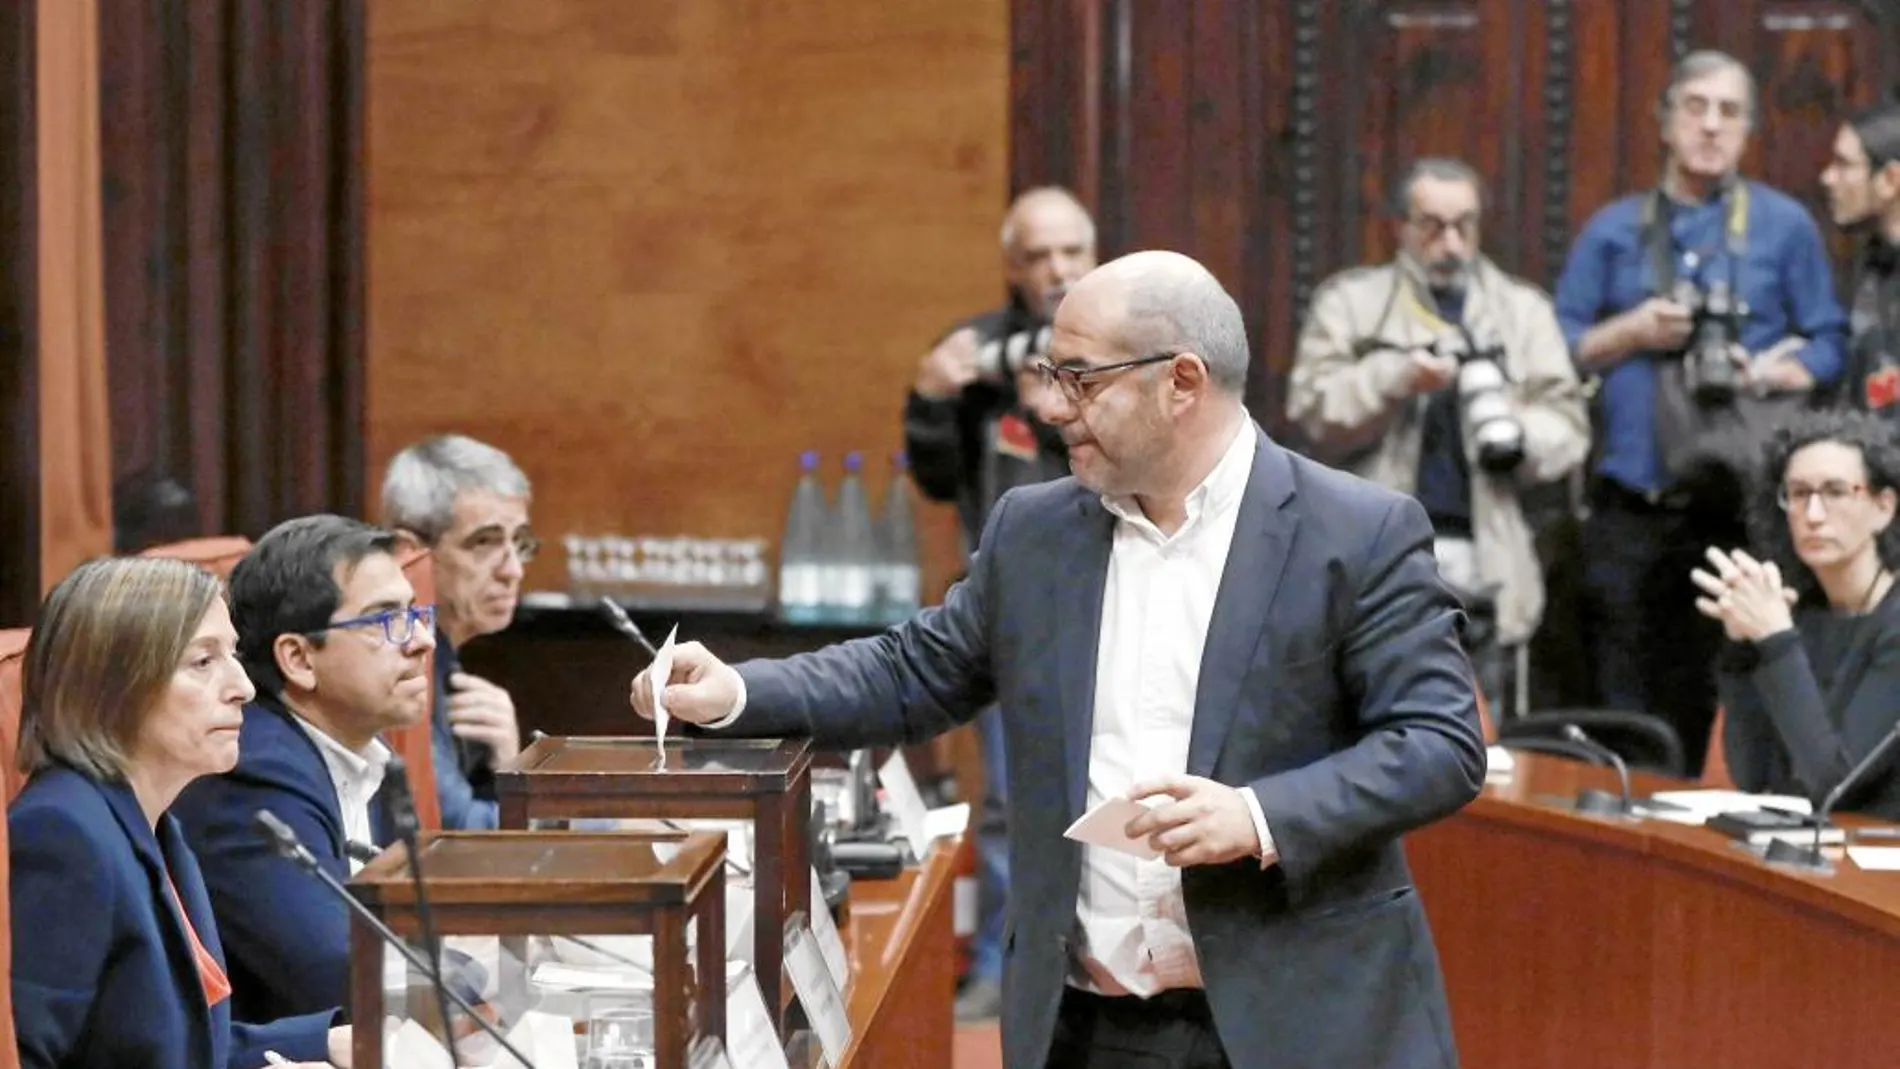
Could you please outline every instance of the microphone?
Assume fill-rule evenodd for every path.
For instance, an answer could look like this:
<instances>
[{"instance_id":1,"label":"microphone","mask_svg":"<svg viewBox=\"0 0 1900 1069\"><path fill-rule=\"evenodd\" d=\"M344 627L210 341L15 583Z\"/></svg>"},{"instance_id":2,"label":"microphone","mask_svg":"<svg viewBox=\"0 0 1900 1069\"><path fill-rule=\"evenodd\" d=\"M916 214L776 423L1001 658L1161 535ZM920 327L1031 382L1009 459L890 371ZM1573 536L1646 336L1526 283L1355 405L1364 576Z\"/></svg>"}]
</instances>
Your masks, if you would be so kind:
<instances>
[{"instance_id":1,"label":"microphone","mask_svg":"<svg viewBox=\"0 0 1900 1069\"><path fill-rule=\"evenodd\" d=\"M254 815L254 822L261 828L279 855L290 860L313 876L343 902L360 919L369 925L385 943L398 951L410 965L428 977L447 998L521 1064L533 1069L534 1063L513 1046L502 1032L482 1015L459 993L443 984L439 971L420 955L345 888L335 877L328 873L300 840L292 828L268 809L258 809ZM446 1015L444 1021L445 1032L453 1031Z\"/></svg>"},{"instance_id":2,"label":"microphone","mask_svg":"<svg viewBox=\"0 0 1900 1069\"><path fill-rule=\"evenodd\" d=\"M385 770L386 803L389 807L396 834L407 850L421 936L425 950L436 967L430 974L435 991L438 1012L444 1024L444 1035L453 1066L462 1065L456 1045L446 986L441 977L442 950L433 923L432 911L426 895L421 854L418 841L419 821L405 763L398 757L390 757Z\"/></svg>"},{"instance_id":3,"label":"microphone","mask_svg":"<svg viewBox=\"0 0 1900 1069\"><path fill-rule=\"evenodd\" d=\"M1763 858L1770 862L1796 866L1822 874L1833 874L1834 868L1822 853L1821 837L1832 811L1846 793L1861 784L1872 770L1900 741L1900 721L1824 796L1821 806L1814 815L1814 830L1811 844L1804 847L1776 839L1770 842Z\"/></svg>"},{"instance_id":4,"label":"microphone","mask_svg":"<svg viewBox=\"0 0 1900 1069\"><path fill-rule=\"evenodd\" d=\"M1598 742L1576 724L1565 724L1562 731L1564 737L1604 758L1618 773L1620 788L1620 797L1599 789L1587 788L1580 791L1574 804L1576 812L1593 815L1633 817L1630 777L1626 763L1616 751Z\"/></svg>"},{"instance_id":5,"label":"microphone","mask_svg":"<svg viewBox=\"0 0 1900 1069\"><path fill-rule=\"evenodd\" d=\"M657 659L657 650L640 629L620 606L610 598L602 596L599 603L602 611L615 629L641 646L650 657Z\"/></svg>"}]
</instances>

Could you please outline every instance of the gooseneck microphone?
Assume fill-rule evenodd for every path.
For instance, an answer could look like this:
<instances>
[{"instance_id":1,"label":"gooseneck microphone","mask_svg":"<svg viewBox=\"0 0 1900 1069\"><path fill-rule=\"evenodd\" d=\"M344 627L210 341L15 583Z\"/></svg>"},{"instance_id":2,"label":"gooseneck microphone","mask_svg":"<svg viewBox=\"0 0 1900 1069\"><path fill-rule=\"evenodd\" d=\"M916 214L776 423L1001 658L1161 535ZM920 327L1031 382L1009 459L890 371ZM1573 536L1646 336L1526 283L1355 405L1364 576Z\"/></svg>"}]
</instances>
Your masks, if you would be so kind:
<instances>
[{"instance_id":1,"label":"gooseneck microphone","mask_svg":"<svg viewBox=\"0 0 1900 1069\"><path fill-rule=\"evenodd\" d=\"M639 627L618 604L608 597L602 597L599 602L602 612L617 631L636 642L652 658L657 659L657 650Z\"/></svg>"},{"instance_id":2,"label":"gooseneck microphone","mask_svg":"<svg viewBox=\"0 0 1900 1069\"><path fill-rule=\"evenodd\" d=\"M1576 811L1584 814L1628 817L1633 815L1632 795L1629 771L1626 762L1615 750L1597 741L1576 724L1565 724L1562 731L1564 737L1596 754L1615 769L1619 777L1620 795L1615 797L1600 789L1587 788L1580 791L1574 805Z\"/></svg>"},{"instance_id":3,"label":"gooseneck microphone","mask_svg":"<svg viewBox=\"0 0 1900 1069\"><path fill-rule=\"evenodd\" d=\"M1824 797L1821 805L1813 817L1814 825L1812 842L1806 847L1778 840L1771 841L1764 856L1766 861L1797 866L1830 875L1834 868L1822 853L1822 834L1835 807L1848 792L1863 783L1872 771L1900 740L1900 721L1894 726Z\"/></svg>"},{"instance_id":4,"label":"gooseneck microphone","mask_svg":"<svg viewBox=\"0 0 1900 1069\"><path fill-rule=\"evenodd\" d=\"M428 977L447 998L521 1064L533 1069L534 1064L460 994L444 985L438 971L356 898L333 876L328 873L300 840L292 828L268 809L259 809L254 815L254 822L260 827L279 855L293 861L344 902L348 909L371 927L385 943L399 952L410 965ZM445 1031L451 1030L449 1021L444 1018Z\"/></svg>"},{"instance_id":5,"label":"gooseneck microphone","mask_svg":"<svg viewBox=\"0 0 1900 1069\"><path fill-rule=\"evenodd\" d=\"M385 785L386 799L395 833L406 848L423 948L436 969L431 972L439 1016L444 1023L444 1036L453 1067L463 1065L456 1043L446 984L442 979L442 949L436 933L423 875L423 861L418 841L419 822L405 764L399 757L391 757L385 768Z\"/></svg>"}]
</instances>

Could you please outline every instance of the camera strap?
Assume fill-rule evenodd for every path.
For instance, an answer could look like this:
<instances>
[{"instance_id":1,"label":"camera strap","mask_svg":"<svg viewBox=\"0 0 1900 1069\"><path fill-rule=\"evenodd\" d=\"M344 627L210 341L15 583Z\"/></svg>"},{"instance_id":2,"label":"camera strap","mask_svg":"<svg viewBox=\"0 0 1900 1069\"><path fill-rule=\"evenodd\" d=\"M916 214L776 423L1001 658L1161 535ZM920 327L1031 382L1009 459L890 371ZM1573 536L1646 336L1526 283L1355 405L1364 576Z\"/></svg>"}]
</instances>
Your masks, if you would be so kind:
<instances>
[{"instance_id":1,"label":"camera strap","mask_svg":"<svg viewBox=\"0 0 1900 1069\"><path fill-rule=\"evenodd\" d=\"M1659 184L1645 200L1641 223L1642 238L1651 267L1654 295L1670 297L1677 279L1678 251L1673 232L1668 224L1668 198ZM1748 219L1748 190L1745 180L1730 179L1723 196L1726 216L1724 244L1730 261L1729 269L1732 278L1746 246Z\"/></svg>"}]
</instances>

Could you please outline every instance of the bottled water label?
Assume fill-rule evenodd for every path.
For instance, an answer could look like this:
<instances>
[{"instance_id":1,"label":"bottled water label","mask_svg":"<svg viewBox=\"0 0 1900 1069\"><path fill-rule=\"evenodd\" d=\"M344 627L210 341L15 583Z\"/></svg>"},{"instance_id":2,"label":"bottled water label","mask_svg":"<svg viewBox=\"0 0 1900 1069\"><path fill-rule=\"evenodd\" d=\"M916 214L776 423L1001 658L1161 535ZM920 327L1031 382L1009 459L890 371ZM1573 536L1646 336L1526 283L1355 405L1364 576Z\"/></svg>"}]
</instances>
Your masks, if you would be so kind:
<instances>
[{"instance_id":1,"label":"bottled water label","mask_svg":"<svg viewBox=\"0 0 1900 1069\"><path fill-rule=\"evenodd\" d=\"M819 566L811 563L788 563L781 568L779 598L781 605L786 607L803 608L819 606L823 599L823 577Z\"/></svg>"},{"instance_id":2,"label":"bottled water label","mask_svg":"<svg viewBox=\"0 0 1900 1069\"><path fill-rule=\"evenodd\" d=\"M884 575L885 599L898 606L915 606L919 603L921 586L919 570L912 566L898 565L887 568Z\"/></svg>"},{"instance_id":3,"label":"bottled water label","mask_svg":"<svg viewBox=\"0 0 1900 1069\"><path fill-rule=\"evenodd\" d=\"M859 566L838 567L835 587L836 603L843 608L860 610L870 606L875 598L874 574L870 568Z\"/></svg>"}]
</instances>

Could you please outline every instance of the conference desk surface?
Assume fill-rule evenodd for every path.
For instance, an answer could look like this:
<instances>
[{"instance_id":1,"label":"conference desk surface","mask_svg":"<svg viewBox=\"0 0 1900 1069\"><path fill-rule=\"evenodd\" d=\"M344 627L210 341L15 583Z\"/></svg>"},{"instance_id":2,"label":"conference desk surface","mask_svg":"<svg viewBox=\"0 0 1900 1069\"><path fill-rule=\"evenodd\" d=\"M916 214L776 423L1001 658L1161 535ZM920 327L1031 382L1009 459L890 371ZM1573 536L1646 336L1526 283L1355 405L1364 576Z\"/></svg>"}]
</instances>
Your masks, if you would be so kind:
<instances>
[{"instance_id":1,"label":"conference desk surface","mask_svg":"<svg viewBox=\"0 0 1900 1069\"><path fill-rule=\"evenodd\" d=\"M1900 873L1862 871L1835 850L1835 875L1821 876L1768 864L1715 831L1654 820L1626 821L1580 815L1567 808L1581 787L1615 788L1614 774L1559 758L1519 752L1516 772L1453 817L1407 837L1406 848L1442 959L1457 1036L1465 1069L1684 1069L1694 1066L1895 1069L1900 1056ZM1636 793L1696 786L1659 777L1637 776ZM1844 816L1849 827L1873 822Z\"/></svg>"}]
</instances>

